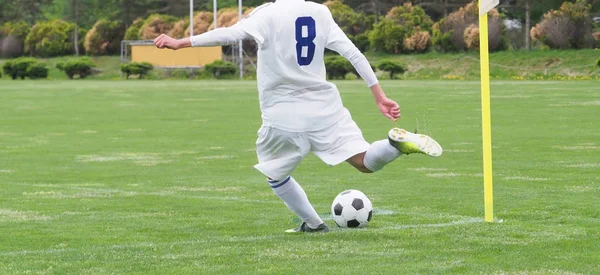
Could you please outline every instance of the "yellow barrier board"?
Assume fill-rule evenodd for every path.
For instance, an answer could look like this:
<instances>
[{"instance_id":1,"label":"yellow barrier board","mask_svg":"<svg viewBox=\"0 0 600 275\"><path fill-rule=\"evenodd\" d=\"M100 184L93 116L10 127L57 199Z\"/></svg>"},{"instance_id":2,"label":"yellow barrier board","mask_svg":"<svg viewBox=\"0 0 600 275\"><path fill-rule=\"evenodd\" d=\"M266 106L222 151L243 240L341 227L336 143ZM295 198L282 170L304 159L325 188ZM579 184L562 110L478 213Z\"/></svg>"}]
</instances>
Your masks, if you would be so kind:
<instances>
[{"instance_id":1,"label":"yellow barrier board","mask_svg":"<svg viewBox=\"0 0 600 275\"><path fill-rule=\"evenodd\" d=\"M188 48L175 51L171 50L159 49L153 45L133 45L132 46L132 62L148 62L158 67L200 67L218 60L222 60L222 47L200 47Z\"/></svg>"}]
</instances>

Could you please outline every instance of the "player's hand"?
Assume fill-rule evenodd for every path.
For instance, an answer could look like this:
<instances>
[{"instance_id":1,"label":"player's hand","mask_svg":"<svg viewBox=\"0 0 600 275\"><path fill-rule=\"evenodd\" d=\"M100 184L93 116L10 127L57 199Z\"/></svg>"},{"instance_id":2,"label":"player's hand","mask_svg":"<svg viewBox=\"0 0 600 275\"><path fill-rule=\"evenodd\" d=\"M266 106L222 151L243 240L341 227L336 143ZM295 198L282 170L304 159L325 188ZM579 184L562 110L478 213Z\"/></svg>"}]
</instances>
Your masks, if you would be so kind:
<instances>
[{"instance_id":1,"label":"player's hand","mask_svg":"<svg viewBox=\"0 0 600 275\"><path fill-rule=\"evenodd\" d=\"M386 117L390 119L395 122L399 117L400 119L401 115L399 104L394 101L387 98L383 98L377 102L377 105L382 114Z\"/></svg>"},{"instance_id":2,"label":"player's hand","mask_svg":"<svg viewBox=\"0 0 600 275\"><path fill-rule=\"evenodd\" d=\"M180 41L169 36L165 34L162 34L155 39L154 38L154 43L157 47L162 49L165 48L169 49L176 50L180 48Z\"/></svg>"}]
</instances>

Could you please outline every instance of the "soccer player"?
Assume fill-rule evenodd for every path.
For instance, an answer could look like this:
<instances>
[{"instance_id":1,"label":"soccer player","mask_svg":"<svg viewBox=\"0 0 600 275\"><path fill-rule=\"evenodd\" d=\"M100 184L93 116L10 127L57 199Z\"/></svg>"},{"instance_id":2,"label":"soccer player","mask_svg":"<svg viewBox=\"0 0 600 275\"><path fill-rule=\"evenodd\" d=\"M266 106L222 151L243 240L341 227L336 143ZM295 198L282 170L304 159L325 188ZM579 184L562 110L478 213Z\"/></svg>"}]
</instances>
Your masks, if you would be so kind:
<instances>
[{"instance_id":1,"label":"soccer player","mask_svg":"<svg viewBox=\"0 0 600 275\"><path fill-rule=\"evenodd\" d=\"M198 47L228 45L247 39L254 39L258 46L258 67L257 72L258 90L263 122L256 141L258 162L254 167L268 177L268 182L276 195L282 199L287 207L303 221L299 227L285 232L328 232L328 228L311 205L304 190L291 175L294 170L310 151L327 164L333 166L346 161L360 171L366 173L376 172L403 154L420 153L435 157L442 155L442 147L429 136L411 133L402 129L395 128L388 132L388 138L370 144L364 139L361 131L343 104L337 86L326 81L326 71L324 63L324 52L326 48L335 51L350 61L358 73L370 88L376 104L383 116L395 122L401 115L399 105L385 95L368 61L349 39L334 21L328 8L324 5L302 0L278 0L273 3L268 3L256 8L252 13L232 27L216 29L200 35L182 39L175 39L163 34L153 40L157 47L175 50L188 47Z\"/></svg>"}]
</instances>

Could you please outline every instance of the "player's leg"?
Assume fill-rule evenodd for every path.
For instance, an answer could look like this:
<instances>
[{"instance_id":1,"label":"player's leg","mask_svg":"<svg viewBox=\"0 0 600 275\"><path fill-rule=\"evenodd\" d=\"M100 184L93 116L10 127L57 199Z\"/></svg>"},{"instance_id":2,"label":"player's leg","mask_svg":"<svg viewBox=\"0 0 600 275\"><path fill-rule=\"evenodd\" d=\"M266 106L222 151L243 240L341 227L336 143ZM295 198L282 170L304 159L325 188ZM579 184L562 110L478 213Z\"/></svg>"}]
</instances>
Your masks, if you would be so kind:
<instances>
[{"instance_id":1,"label":"player's leg","mask_svg":"<svg viewBox=\"0 0 600 275\"><path fill-rule=\"evenodd\" d=\"M304 222L298 229L302 232L327 231L327 227L309 202L307 195L303 189L293 177L289 176L308 152L310 147L304 135L297 133L291 133L268 127L261 127L256 145L259 163L254 167L268 177L268 182L275 194L284 201L285 205Z\"/></svg>"},{"instance_id":2,"label":"player's leg","mask_svg":"<svg viewBox=\"0 0 600 275\"><path fill-rule=\"evenodd\" d=\"M285 205L301 219L303 223L299 228L287 231L289 232L307 232L327 230L326 226L311 204L304 190L294 178L289 176L282 180L279 181L273 180L268 181L275 194L284 201Z\"/></svg>"},{"instance_id":3,"label":"player's leg","mask_svg":"<svg viewBox=\"0 0 600 275\"><path fill-rule=\"evenodd\" d=\"M358 154L351 157L347 161L359 170L364 172L364 169L373 172L380 170L385 166L396 159L401 155L406 154L420 153L435 157L439 157L442 153L442 148L435 140L428 136L420 134L411 133L402 129L394 128L388 134L388 139L376 141L369 148L365 153Z\"/></svg>"},{"instance_id":4,"label":"player's leg","mask_svg":"<svg viewBox=\"0 0 600 275\"><path fill-rule=\"evenodd\" d=\"M388 139L380 140L370 144L365 141L360 130L349 114L333 127L311 134L311 143L314 153L325 162L331 165L336 165L341 162L346 161L360 171L365 173L376 172L403 154L421 153L433 156L440 156L442 153L442 149L436 141L425 135L410 133L401 129L394 128L388 134Z\"/></svg>"}]
</instances>

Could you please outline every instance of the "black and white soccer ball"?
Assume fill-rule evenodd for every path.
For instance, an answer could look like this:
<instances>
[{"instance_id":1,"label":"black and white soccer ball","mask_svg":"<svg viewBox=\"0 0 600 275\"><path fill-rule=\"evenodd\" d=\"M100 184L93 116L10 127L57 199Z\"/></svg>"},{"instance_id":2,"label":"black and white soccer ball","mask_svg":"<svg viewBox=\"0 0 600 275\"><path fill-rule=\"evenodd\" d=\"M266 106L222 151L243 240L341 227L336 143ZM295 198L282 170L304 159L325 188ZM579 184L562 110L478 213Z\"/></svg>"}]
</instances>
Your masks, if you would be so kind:
<instances>
[{"instance_id":1,"label":"black and white soccer ball","mask_svg":"<svg viewBox=\"0 0 600 275\"><path fill-rule=\"evenodd\" d=\"M347 190L340 193L334 200L332 206L332 213L334 221L339 227L346 228L356 228L365 227L369 222L371 220L373 207L371 202L363 192L356 190Z\"/></svg>"}]
</instances>

